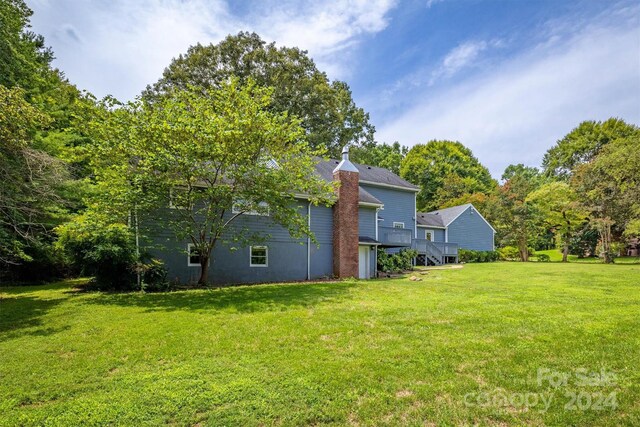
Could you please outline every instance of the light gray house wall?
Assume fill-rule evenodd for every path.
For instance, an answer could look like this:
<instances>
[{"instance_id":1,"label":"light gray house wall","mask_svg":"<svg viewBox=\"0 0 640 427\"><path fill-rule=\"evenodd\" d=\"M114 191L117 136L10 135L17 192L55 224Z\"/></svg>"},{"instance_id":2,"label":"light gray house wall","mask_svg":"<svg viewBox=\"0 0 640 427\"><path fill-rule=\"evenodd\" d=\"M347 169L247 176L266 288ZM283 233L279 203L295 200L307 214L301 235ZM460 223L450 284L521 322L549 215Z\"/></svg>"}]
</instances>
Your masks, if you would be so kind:
<instances>
[{"instance_id":1,"label":"light gray house wall","mask_svg":"<svg viewBox=\"0 0 640 427\"><path fill-rule=\"evenodd\" d=\"M494 249L494 233L492 229L474 208L470 205L452 222L448 225L448 242L458 243L460 248L465 249L488 251Z\"/></svg>"}]
</instances>

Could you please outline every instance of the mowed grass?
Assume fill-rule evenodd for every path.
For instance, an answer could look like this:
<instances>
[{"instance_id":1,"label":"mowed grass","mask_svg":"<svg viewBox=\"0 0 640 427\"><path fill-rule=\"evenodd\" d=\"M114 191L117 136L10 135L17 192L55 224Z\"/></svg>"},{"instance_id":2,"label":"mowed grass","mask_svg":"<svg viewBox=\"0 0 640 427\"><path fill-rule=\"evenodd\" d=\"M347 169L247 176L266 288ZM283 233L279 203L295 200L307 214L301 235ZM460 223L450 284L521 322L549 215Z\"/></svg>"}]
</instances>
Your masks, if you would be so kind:
<instances>
[{"instance_id":1,"label":"mowed grass","mask_svg":"<svg viewBox=\"0 0 640 427\"><path fill-rule=\"evenodd\" d=\"M0 425L302 425L313 424L364 425L640 425L640 265L619 265L535 263L467 264L463 269L431 271L414 283L407 278L329 283L269 285L155 294L108 294L77 291L78 280L39 287L0 288ZM586 386L577 384L573 371L580 368L617 375L604 384ZM538 369L570 375L565 385L551 388L549 381L537 382ZM616 404L595 405L599 395L605 396L616 395ZM567 408L573 394L583 393L580 407ZM552 398L547 410L539 400L534 403L533 396Z\"/></svg>"},{"instance_id":2,"label":"mowed grass","mask_svg":"<svg viewBox=\"0 0 640 427\"><path fill-rule=\"evenodd\" d=\"M562 252L557 249L552 249L550 250L535 251L536 254L547 254L550 258L550 262L562 262ZM599 258L595 257L580 258L576 255L571 255L571 253L568 257L568 262L591 263L600 263L602 262ZM622 264L640 264L640 257L625 256L621 257L615 257L615 263ZM534 255L532 259L537 259Z\"/></svg>"}]
</instances>

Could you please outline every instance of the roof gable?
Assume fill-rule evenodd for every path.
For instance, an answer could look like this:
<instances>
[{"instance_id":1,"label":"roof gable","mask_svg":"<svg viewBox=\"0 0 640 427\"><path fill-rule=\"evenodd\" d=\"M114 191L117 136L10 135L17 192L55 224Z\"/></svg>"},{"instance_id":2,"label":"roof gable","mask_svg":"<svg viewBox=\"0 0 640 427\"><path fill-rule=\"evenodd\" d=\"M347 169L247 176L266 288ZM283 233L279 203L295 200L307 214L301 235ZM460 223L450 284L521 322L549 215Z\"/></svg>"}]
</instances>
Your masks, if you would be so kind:
<instances>
[{"instance_id":1,"label":"roof gable","mask_svg":"<svg viewBox=\"0 0 640 427\"><path fill-rule=\"evenodd\" d=\"M442 222L446 228L453 222L461 215L470 208L473 208L475 213L477 213L482 220L495 232L495 230L492 226L480 213L471 203L461 205L429 212L423 215L434 216L439 216ZM418 214L419 217L422 214Z\"/></svg>"}]
</instances>

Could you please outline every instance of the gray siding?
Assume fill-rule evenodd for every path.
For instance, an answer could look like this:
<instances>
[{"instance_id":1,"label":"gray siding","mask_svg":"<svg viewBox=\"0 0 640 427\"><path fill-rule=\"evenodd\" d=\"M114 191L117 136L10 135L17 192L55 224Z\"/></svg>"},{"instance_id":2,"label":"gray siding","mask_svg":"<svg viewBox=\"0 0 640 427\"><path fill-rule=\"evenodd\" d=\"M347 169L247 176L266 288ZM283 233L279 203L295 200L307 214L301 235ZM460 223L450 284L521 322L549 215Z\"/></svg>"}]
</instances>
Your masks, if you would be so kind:
<instances>
[{"instance_id":1,"label":"gray siding","mask_svg":"<svg viewBox=\"0 0 640 427\"><path fill-rule=\"evenodd\" d=\"M360 207L359 210L359 236L366 236L375 239L376 235L376 208Z\"/></svg>"},{"instance_id":2,"label":"gray siding","mask_svg":"<svg viewBox=\"0 0 640 427\"><path fill-rule=\"evenodd\" d=\"M361 186L384 204L384 209L379 212L379 217L384 220L379 221L379 226L392 227L394 222L404 222L405 228L415 231L415 215L416 211L415 202L415 193L410 191L405 191L388 188L379 187L367 184L361 184Z\"/></svg>"},{"instance_id":3,"label":"gray siding","mask_svg":"<svg viewBox=\"0 0 640 427\"><path fill-rule=\"evenodd\" d=\"M235 221L232 228L226 232L223 238L226 242L221 242L214 250L209 272L209 282L216 284L251 283L281 281L306 280L307 276L307 239L293 239L285 228L273 223L270 217L262 216L243 215ZM161 227L162 220L158 220L152 226L156 231L152 240L152 244L159 246L149 251L155 256L163 260L169 271L169 280L175 280L184 283L192 283L197 281L200 271L199 266L188 266L187 247L189 240L178 241L168 227ZM317 244L311 243L311 279L332 276L332 209L322 206L311 206L311 228L317 240ZM266 240L256 241L255 245L268 246L268 267L250 267L250 251L249 246L232 245L233 230L241 228L266 236ZM299 201L299 213L306 217L307 213L307 201ZM171 214L168 209L158 213L160 218Z\"/></svg>"},{"instance_id":4,"label":"gray siding","mask_svg":"<svg viewBox=\"0 0 640 427\"><path fill-rule=\"evenodd\" d=\"M493 231L489 225L481 218L477 211L472 211L470 206L455 220L448 226L448 241L452 243L458 243L461 249L481 250L485 251L489 250L493 250Z\"/></svg>"},{"instance_id":5,"label":"gray siding","mask_svg":"<svg viewBox=\"0 0 640 427\"><path fill-rule=\"evenodd\" d=\"M433 239L432 241L437 242L444 242L445 240L445 230L441 229L431 229L420 227L418 227L418 238L421 239L426 239L426 232L429 231L432 233Z\"/></svg>"}]
</instances>

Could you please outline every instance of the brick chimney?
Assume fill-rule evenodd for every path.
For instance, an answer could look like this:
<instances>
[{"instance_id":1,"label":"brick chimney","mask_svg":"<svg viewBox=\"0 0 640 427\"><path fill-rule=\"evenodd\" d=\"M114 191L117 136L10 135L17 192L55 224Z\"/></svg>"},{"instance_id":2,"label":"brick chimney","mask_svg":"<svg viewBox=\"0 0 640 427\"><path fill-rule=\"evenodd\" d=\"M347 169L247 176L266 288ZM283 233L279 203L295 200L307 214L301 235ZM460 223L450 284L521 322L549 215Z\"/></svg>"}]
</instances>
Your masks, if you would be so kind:
<instances>
[{"instance_id":1,"label":"brick chimney","mask_svg":"<svg viewBox=\"0 0 640 427\"><path fill-rule=\"evenodd\" d=\"M334 276L338 278L358 277L359 273L358 264L359 260L358 251L359 242L358 229L359 173L357 169L349 159L349 148L345 146L342 152L342 160L333 171L333 179L340 183L337 192L337 201L333 208L333 266Z\"/></svg>"}]
</instances>

